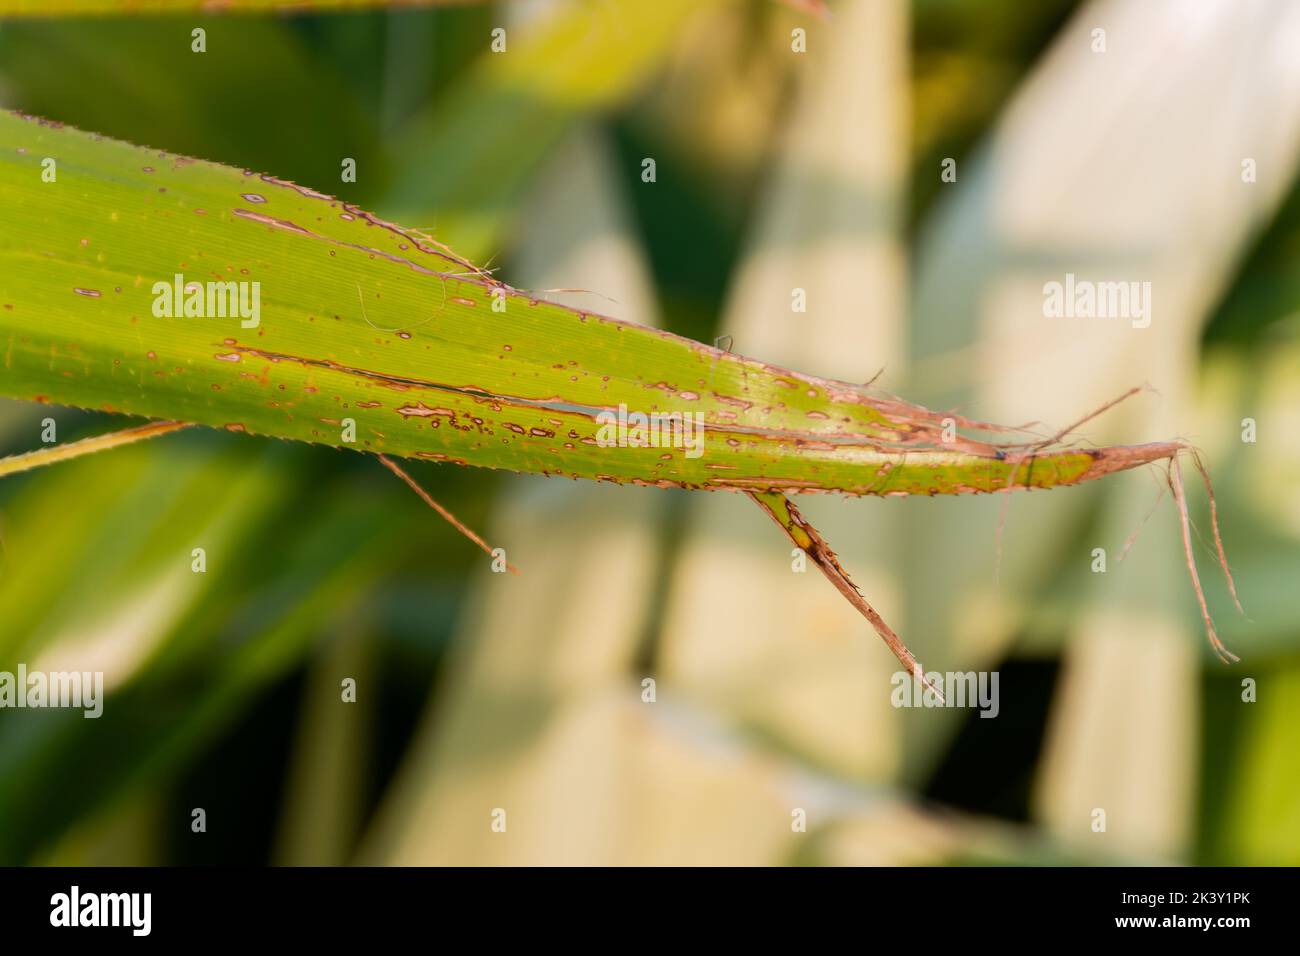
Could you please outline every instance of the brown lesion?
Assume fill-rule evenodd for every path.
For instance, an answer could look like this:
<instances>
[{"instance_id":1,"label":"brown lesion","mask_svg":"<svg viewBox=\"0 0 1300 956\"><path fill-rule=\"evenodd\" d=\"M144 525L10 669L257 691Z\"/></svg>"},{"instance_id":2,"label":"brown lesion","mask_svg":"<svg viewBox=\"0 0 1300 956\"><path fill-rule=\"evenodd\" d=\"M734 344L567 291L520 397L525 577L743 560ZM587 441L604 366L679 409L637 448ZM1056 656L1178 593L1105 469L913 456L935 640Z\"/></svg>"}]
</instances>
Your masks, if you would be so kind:
<instances>
[{"instance_id":1,"label":"brown lesion","mask_svg":"<svg viewBox=\"0 0 1300 956\"><path fill-rule=\"evenodd\" d=\"M1172 461L1181 453L1191 448L1185 442L1173 441L1131 445L1123 445L1092 449L1080 449L1079 451L1092 457L1093 461L1082 475L1077 478L1074 483L1080 483L1100 478L1106 475L1161 461Z\"/></svg>"}]
</instances>

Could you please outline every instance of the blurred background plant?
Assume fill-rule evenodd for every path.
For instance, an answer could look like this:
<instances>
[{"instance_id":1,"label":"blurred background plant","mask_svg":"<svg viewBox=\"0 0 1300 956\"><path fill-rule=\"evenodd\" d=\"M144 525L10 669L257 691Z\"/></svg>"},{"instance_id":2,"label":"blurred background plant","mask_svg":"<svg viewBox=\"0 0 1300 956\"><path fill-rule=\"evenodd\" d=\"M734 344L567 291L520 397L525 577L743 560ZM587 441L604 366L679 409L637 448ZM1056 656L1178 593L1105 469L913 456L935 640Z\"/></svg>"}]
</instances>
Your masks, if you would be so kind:
<instances>
[{"instance_id":1,"label":"blurred background plant","mask_svg":"<svg viewBox=\"0 0 1300 956\"><path fill-rule=\"evenodd\" d=\"M573 0L337 14L0 21L0 103L127 140L278 174L423 228L512 283L578 304L800 369L858 381L985 419L1063 425L1136 383L1155 387L1085 429L1097 443L1188 437L1207 451L1247 618L1233 618L1224 588L1207 581L1224 639L1244 660L1225 669L1205 647L1167 500L1123 563L1114 560L1159 491L1148 473L1009 501L1000 575L993 568L1000 500L812 500L805 505L872 600L932 669L1000 671L1000 715L890 707L892 656L818 574L792 574L788 542L738 497L591 485L412 463L411 471L460 517L506 549L522 576L502 575L371 458L199 429L0 482L0 668L103 669L110 690L102 719L55 711L0 711L0 863L1060 863L1071 862L1300 863L1300 594L1300 273L1292 266L1300 239L1300 9L1285 1L841 0L820 17L814 5L728 0ZM1043 318L1042 285L1070 273L1153 282L1153 325ZM127 424L107 414L0 403L0 454L32 449L49 414L64 441ZM190 573L191 548L207 549L208 573ZM341 158L357 159L356 183L339 182ZM207 29L207 53L190 52L193 27ZM343 678L357 680L357 703L340 702ZM493 28L507 29L506 53L490 51ZM194 807L207 811L207 833L190 831ZM1090 570L1098 546L1111 557L1105 575ZM807 312L791 312L793 288L806 290ZM494 808L507 810L507 833L492 832Z\"/></svg>"}]
</instances>

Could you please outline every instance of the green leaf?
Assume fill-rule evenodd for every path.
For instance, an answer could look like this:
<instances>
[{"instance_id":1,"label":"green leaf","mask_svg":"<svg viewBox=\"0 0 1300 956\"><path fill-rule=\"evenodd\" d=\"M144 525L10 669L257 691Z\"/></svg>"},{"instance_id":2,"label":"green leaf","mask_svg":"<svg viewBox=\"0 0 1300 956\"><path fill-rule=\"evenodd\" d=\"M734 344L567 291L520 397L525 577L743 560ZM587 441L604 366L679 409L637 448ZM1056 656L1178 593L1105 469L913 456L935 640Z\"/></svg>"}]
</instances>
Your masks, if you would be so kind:
<instances>
[{"instance_id":1,"label":"green leaf","mask_svg":"<svg viewBox=\"0 0 1300 956\"><path fill-rule=\"evenodd\" d=\"M138 147L18 114L0 114L0 205L9 227L0 239L0 392L12 397L175 420L378 453L577 478L708 489L844 492L850 494L949 494L1071 484L1172 455L1176 443L1083 451L1004 446L956 433L957 425L993 436L999 429L872 395L864 387L789 371L648 328L559 306L508 287L422 234L285 180ZM677 415L677 429L659 429L660 447L641 445L635 414ZM212 318L175 314L197 302ZM206 296L182 291L192 283L207 284ZM616 429L607 416L625 416L628 428Z\"/></svg>"}]
</instances>

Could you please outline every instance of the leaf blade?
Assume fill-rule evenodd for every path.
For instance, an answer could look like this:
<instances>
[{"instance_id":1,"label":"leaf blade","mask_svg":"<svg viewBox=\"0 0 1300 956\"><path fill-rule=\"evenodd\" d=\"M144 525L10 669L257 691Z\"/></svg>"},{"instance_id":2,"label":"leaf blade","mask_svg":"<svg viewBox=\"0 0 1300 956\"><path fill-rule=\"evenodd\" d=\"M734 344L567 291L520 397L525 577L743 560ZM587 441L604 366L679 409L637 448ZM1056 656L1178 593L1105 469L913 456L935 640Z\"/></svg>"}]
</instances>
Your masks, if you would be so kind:
<instances>
[{"instance_id":1,"label":"leaf blade","mask_svg":"<svg viewBox=\"0 0 1300 956\"><path fill-rule=\"evenodd\" d=\"M707 489L829 491L851 494L948 494L1065 485L1168 455L1168 445L1139 446L1120 455L1075 449L1025 454L955 432L955 424L992 433L996 428L874 396L863 387L786 370L649 328L560 306L512 289L427 238L323 194L277 178L138 147L18 114L0 114L0 206L13 227L0 236L0 331L6 395L402 456L585 479ZM601 429L613 413L700 415L708 448L694 454L684 428L671 448L622 441ZM181 286L242 282L250 319L156 316L160 299L188 299ZM57 179L43 183L41 160L56 159ZM355 421L356 443L344 440L344 419ZM204 308L227 304L208 287Z\"/></svg>"}]
</instances>

